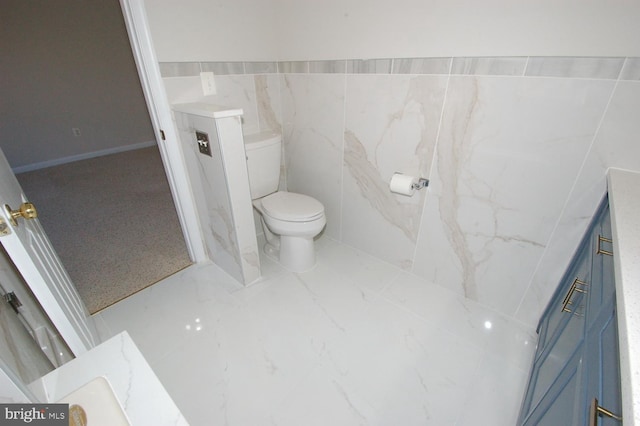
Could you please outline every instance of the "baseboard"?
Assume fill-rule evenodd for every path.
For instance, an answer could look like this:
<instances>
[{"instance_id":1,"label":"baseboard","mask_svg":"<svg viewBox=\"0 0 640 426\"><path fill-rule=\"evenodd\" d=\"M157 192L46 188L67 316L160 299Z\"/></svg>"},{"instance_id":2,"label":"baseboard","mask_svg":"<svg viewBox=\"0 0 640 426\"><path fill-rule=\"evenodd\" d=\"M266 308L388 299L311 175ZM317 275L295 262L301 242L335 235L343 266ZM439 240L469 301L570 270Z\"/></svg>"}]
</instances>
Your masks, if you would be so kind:
<instances>
[{"instance_id":1,"label":"baseboard","mask_svg":"<svg viewBox=\"0 0 640 426\"><path fill-rule=\"evenodd\" d=\"M156 145L156 140L143 142L134 144L112 148L96 151L71 156L20 166L12 168L14 174L22 173L59 165L73 162L97 157L144 148Z\"/></svg>"}]
</instances>

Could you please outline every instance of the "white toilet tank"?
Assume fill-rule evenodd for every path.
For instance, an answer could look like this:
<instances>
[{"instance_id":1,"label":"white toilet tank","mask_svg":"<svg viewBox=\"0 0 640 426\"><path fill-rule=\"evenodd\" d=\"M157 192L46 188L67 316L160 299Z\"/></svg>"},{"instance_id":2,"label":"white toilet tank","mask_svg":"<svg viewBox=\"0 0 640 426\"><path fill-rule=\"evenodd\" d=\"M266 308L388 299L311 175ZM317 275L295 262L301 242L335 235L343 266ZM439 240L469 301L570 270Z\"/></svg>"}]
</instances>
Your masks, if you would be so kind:
<instances>
[{"instance_id":1,"label":"white toilet tank","mask_svg":"<svg viewBox=\"0 0 640 426\"><path fill-rule=\"evenodd\" d=\"M261 198L278 190L280 174L281 156L281 143L282 139L280 134L273 132L263 132L244 136L244 140L247 159L247 163L251 196L252 200Z\"/></svg>"}]
</instances>

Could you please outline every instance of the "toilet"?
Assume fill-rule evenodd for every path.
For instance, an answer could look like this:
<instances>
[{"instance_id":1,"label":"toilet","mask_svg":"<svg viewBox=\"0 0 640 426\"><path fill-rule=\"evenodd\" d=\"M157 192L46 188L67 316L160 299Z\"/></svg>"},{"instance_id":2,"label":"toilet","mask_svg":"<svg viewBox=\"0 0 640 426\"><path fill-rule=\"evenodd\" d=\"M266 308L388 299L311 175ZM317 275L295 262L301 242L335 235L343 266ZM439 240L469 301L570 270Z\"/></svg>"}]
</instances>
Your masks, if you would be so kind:
<instances>
[{"instance_id":1,"label":"toilet","mask_svg":"<svg viewBox=\"0 0 640 426\"><path fill-rule=\"evenodd\" d=\"M322 230L326 224L324 206L318 200L306 195L278 190L280 174L282 136L273 132L262 132L244 137L251 196L255 209L259 212L266 240L264 251L266 255L278 261L287 269L294 272L304 272L314 267L316 261L315 254L314 239Z\"/></svg>"}]
</instances>

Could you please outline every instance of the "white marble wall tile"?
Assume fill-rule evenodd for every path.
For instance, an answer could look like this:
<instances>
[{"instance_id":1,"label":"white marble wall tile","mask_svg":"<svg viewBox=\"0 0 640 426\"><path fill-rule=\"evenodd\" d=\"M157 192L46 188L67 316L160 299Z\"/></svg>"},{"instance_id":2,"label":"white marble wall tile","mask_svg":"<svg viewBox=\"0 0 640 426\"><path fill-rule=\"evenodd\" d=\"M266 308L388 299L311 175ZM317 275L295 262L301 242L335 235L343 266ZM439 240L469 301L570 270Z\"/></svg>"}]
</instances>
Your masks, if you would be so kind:
<instances>
[{"instance_id":1,"label":"white marble wall tile","mask_svg":"<svg viewBox=\"0 0 640 426\"><path fill-rule=\"evenodd\" d=\"M215 75L217 94L203 97L204 102L218 105L222 105L243 110L242 122L244 134L256 133L260 130L257 102L256 87L253 75Z\"/></svg>"},{"instance_id":2,"label":"white marble wall tile","mask_svg":"<svg viewBox=\"0 0 640 426\"><path fill-rule=\"evenodd\" d=\"M278 133L282 133L282 109L280 93L280 78L276 75L255 75L254 78L259 126L261 131L270 130Z\"/></svg>"},{"instance_id":3,"label":"white marble wall tile","mask_svg":"<svg viewBox=\"0 0 640 426\"><path fill-rule=\"evenodd\" d=\"M236 238L232 212L217 131L213 120L181 113L175 113L176 124L180 134L180 140L189 172L189 177L196 201L201 226L203 231L202 235L209 258L240 282L244 282L240 253ZM212 157L199 153L195 136L195 130L203 131L209 135Z\"/></svg>"},{"instance_id":4,"label":"white marble wall tile","mask_svg":"<svg viewBox=\"0 0 640 426\"><path fill-rule=\"evenodd\" d=\"M201 69L199 62L160 62L159 66L162 78L173 77L178 77L199 76Z\"/></svg>"},{"instance_id":5,"label":"white marble wall tile","mask_svg":"<svg viewBox=\"0 0 640 426\"><path fill-rule=\"evenodd\" d=\"M552 232L590 145L615 82L568 79L532 79L451 77L437 152L437 166L434 170L428 204L433 204L424 211L413 271L419 275L451 288L509 315L514 314Z\"/></svg>"},{"instance_id":6,"label":"white marble wall tile","mask_svg":"<svg viewBox=\"0 0 640 426\"><path fill-rule=\"evenodd\" d=\"M327 60L325 61L309 61L309 73L346 73L346 60Z\"/></svg>"},{"instance_id":7,"label":"white marble wall tile","mask_svg":"<svg viewBox=\"0 0 640 426\"><path fill-rule=\"evenodd\" d=\"M393 66L392 73L397 74L439 74L449 75L451 63L452 58L416 58L398 59L393 59Z\"/></svg>"},{"instance_id":8,"label":"white marble wall tile","mask_svg":"<svg viewBox=\"0 0 640 426\"><path fill-rule=\"evenodd\" d=\"M164 78L163 81L170 104L200 102L222 105L243 110L243 130L245 134L258 133L261 127L260 121L265 121L267 113L265 96L267 92L272 99L278 99L272 94L276 87L266 88L272 85L271 80L277 77L246 75L216 75L215 79L217 90L216 94L207 96L203 94L200 76L190 77L180 77ZM256 85L256 79L266 77L266 83L260 86ZM257 98L257 90L261 90L261 100Z\"/></svg>"},{"instance_id":9,"label":"white marble wall tile","mask_svg":"<svg viewBox=\"0 0 640 426\"><path fill-rule=\"evenodd\" d=\"M418 191L411 197L390 193L388 186L394 171L418 177L429 177L446 85L446 77L390 75L348 75L347 79L342 226L342 241L403 268L410 268L417 238L421 212L426 191Z\"/></svg>"},{"instance_id":10,"label":"white marble wall tile","mask_svg":"<svg viewBox=\"0 0 640 426\"><path fill-rule=\"evenodd\" d=\"M347 73L362 73L385 74L389 74L391 70L392 59L371 59L369 60L349 60L347 63Z\"/></svg>"},{"instance_id":11,"label":"white marble wall tile","mask_svg":"<svg viewBox=\"0 0 640 426\"><path fill-rule=\"evenodd\" d=\"M254 77L256 92L257 109L259 121L259 126L261 131L270 130L277 133L282 134L282 107L280 89L280 76L273 74L267 75L255 75ZM286 190L286 160L283 143L279 190Z\"/></svg>"},{"instance_id":12,"label":"white marble wall tile","mask_svg":"<svg viewBox=\"0 0 640 426\"><path fill-rule=\"evenodd\" d=\"M340 239L340 226L344 114L344 75L320 74L285 74L281 78L283 121L283 133L285 148L288 190L312 196L324 204L327 221L325 231L326 235Z\"/></svg>"},{"instance_id":13,"label":"white marble wall tile","mask_svg":"<svg viewBox=\"0 0 640 426\"><path fill-rule=\"evenodd\" d=\"M640 122L634 118L634 112L640 110L640 82L620 81L617 85L592 147L570 195L567 199L563 214L530 283L529 287L517 312L517 318L526 323L536 324L539 318L555 289L606 190L606 172L608 168L613 167L631 170L640 170L640 145L637 137L640 133Z\"/></svg>"},{"instance_id":14,"label":"white marble wall tile","mask_svg":"<svg viewBox=\"0 0 640 426\"><path fill-rule=\"evenodd\" d=\"M241 120L240 116L221 118L215 120L219 138L220 149L227 186L230 207L232 212L233 234L238 249L243 278L242 283L249 284L260 278L260 264L256 236L252 202L250 192L248 172L246 164L246 153L244 145Z\"/></svg>"},{"instance_id":15,"label":"white marble wall tile","mask_svg":"<svg viewBox=\"0 0 640 426\"><path fill-rule=\"evenodd\" d=\"M201 68L203 72L212 72L216 75L225 75L244 74L244 62L201 62Z\"/></svg>"},{"instance_id":16,"label":"white marble wall tile","mask_svg":"<svg viewBox=\"0 0 640 426\"><path fill-rule=\"evenodd\" d=\"M244 65L246 74L260 74L273 73L277 73L277 62L245 62Z\"/></svg>"},{"instance_id":17,"label":"white marble wall tile","mask_svg":"<svg viewBox=\"0 0 640 426\"><path fill-rule=\"evenodd\" d=\"M461 57L453 59L451 74L466 75L502 75L521 76L524 72L527 61L527 57Z\"/></svg>"},{"instance_id":18,"label":"white marble wall tile","mask_svg":"<svg viewBox=\"0 0 640 426\"><path fill-rule=\"evenodd\" d=\"M283 74L286 73L305 73L309 72L309 62L305 61L284 61L278 63L278 72Z\"/></svg>"},{"instance_id":19,"label":"white marble wall tile","mask_svg":"<svg viewBox=\"0 0 640 426\"><path fill-rule=\"evenodd\" d=\"M621 72L620 77L621 80L640 80L640 58L636 57L629 57L625 59L625 63Z\"/></svg>"},{"instance_id":20,"label":"white marble wall tile","mask_svg":"<svg viewBox=\"0 0 640 426\"><path fill-rule=\"evenodd\" d=\"M623 64L625 58L606 58L584 57L530 57L527 66L525 73L526 76L539 76L554 77L577 78L612 79L617 79Z\"/></svg>"}]
</instances>

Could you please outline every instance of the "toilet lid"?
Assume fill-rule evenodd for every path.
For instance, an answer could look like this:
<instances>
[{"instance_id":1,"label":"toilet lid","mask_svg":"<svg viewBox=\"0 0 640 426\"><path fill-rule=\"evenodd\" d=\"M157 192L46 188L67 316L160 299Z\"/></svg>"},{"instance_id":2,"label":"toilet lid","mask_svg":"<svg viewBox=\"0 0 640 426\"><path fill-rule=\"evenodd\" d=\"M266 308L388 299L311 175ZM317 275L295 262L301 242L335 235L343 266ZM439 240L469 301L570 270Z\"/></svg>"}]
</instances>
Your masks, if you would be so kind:
<instances>
[{"instance_id":1,"label":"toilet lid","mask_svg":"<svg viewBox=\"0 0 640 426\"><path fill-rule=\"evenodd\" d=\"M262 199L262 206L265 212L272 218L287 221L307 221L316 219L324 214L324 206L318 201L312 197L301 194L279 191Z\"/></svg>"}]
</instances>

